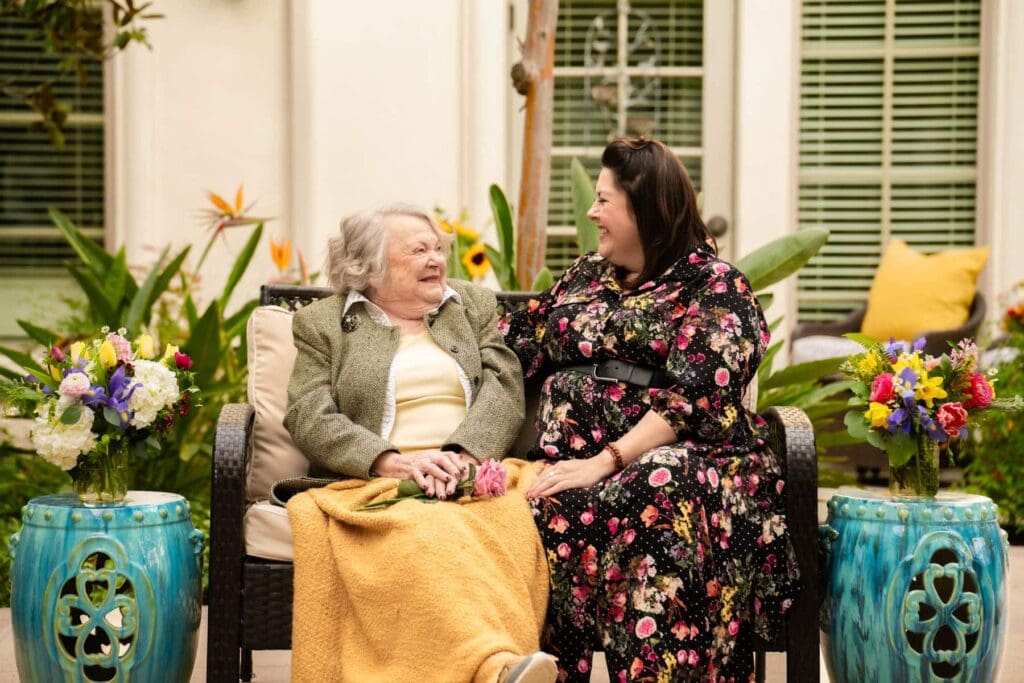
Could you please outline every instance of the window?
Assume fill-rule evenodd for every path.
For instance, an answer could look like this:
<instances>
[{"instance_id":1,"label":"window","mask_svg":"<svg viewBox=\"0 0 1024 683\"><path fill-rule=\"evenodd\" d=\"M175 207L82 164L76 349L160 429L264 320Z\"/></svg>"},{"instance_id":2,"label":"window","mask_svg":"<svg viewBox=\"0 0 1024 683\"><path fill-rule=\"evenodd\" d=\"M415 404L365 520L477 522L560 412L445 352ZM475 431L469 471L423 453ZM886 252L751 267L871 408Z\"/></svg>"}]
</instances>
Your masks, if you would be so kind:
<instances>
[{"instance_id":1,"label":"window","mask_svg":"<svg viewBox=\"0 0 1024 683\"><path fill-rule=\"evenodd\" d=\"M728 3L704 3L698 0L560 0L555 49L553 142L548 231L547 265L557 277L577 254L571 197L570 170L572 158L577 157L596 180L601 152L607 143L618 136L643 134L656 137L671 147L685 165L699 193L703 181L705 84L704 41L705 13Z\"/></svg>"},{"instance_id":2,"label":"window","mask_svg":"<svg viewBox=\"0 0 1024 683\"><path fill-rule=\"evenodd\" d=\"M55 206L95 240L103 241L104 203L103 64L90 63L85 85L68 76L55 83L57 98L71 107L71 114L65 126L65 148L58 152L45 132L28 129L38 116L13 99L0 97L0 285L5 293L0 306L0 337L22 335L14 320L27 317L38 324L53 324L61 283L69 282L61 263L74 255L48 217L48 207ZM30 40L31 25L17 18L0 18L0 82L24 86L56 73L59 57L44 55L37 41Z\"/></svg>"},{"instance_id":3,"label":"window","mask_svg":"<svg viewBox=\"0 0 1024 683\"><path fill-rule=\"evenodd\" d=\"M799 316L802 321L831 321L863 305L881 254L890 238L900 239L923 253L975 244L975 198L981 0L804 0L802 7L802 46L799 158L799 227L822 227L832 231L828 245L800 272L798 288Z\"/></svg>"}]
</instances>

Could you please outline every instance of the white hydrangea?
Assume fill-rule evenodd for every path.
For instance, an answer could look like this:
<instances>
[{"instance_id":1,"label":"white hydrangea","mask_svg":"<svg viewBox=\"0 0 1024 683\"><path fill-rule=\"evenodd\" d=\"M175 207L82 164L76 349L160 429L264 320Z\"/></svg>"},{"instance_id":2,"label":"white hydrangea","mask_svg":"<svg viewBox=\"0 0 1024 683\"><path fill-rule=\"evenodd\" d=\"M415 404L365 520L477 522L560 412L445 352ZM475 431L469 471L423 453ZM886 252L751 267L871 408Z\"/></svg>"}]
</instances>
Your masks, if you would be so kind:
<instances>
[{"instance_id":1,"label":"white hydrangea","mask_svg":"<svg viewBox=\"0 0 1024 683\"><path fill-rule=\"evenodd\" d=\"M65 470L69 470L76 466L78 455L92 450L96 443L96 434L92 432L94 412L83 404L78 422L74 424L65 424L50 419L50 401L41 405L34 425L30 433L32 444L41 457Z\"/></svg>"},{"instance_id":2,"label":"white hydrangea","mask_svg":"<svg viewBox=\"0 0 1024 683\"><path fill-rule=\"evenodd\" d=\"M129 400L129 408L133 414L131 426L137 428L145 428L151 425L160 411L174 403L179 398L179 390L175 374L162 363L146 360L136 360L134 364L134 375L131 387L136 387Z\"/></svg>"}]
</instances>

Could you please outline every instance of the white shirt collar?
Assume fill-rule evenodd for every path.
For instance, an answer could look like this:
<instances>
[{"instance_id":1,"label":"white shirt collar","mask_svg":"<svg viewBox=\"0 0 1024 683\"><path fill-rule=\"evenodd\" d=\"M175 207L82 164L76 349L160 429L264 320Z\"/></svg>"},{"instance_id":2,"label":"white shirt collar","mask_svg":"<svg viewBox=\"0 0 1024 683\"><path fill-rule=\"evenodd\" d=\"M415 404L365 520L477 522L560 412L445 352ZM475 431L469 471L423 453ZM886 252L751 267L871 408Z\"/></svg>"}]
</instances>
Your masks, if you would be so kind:
<instances>
[{"instance_id":1,"label":"white shirt collar","mask_svg":"<svg viewBox=\"0 0 1024 683\"><path fill-rule=\"evenodd\" d=\"M347 314L351 306L358 302L363 302L371 318L379 324L387 326L393 326L387 315L382 309L367 298L360 292L352 290L348 294L344 306L342 315ZM461 305L463 302L460 294L448 285L446 285L441 302L430 313L436 313L450 299Z\"/></svg>"}]
</instances>

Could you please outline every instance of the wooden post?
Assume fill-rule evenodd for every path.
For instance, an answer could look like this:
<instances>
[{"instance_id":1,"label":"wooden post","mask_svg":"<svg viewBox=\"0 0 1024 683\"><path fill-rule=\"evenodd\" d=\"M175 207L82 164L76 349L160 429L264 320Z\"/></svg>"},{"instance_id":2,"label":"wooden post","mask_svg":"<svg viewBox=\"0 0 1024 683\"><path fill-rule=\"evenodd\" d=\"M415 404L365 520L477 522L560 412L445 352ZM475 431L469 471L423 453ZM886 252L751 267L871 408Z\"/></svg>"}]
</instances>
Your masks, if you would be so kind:
<instances>
[{"instance_id":1,"label":"wooden post","mask_svg":"<svg viewBox=\"0 0 1024 683\"><path fill-rule=\"evenodd\" d=\"M523 57L512 69L513 84L518 93L526 96L522 170L517 220L516 272L521 287L529 289L537 273L544 267L547 223L553 119L553 77L555 34L558 10L558 0L530 0L526 40L523 46Z\"/></svg>"}]
</instances>

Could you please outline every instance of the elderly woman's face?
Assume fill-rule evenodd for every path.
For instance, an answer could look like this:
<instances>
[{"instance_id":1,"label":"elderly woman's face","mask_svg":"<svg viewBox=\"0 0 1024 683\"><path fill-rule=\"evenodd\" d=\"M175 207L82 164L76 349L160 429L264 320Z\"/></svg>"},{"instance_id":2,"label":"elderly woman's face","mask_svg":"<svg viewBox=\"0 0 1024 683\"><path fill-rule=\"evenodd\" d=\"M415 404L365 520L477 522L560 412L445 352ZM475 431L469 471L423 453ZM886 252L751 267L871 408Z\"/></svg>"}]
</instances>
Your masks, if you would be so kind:
<instances>
[{"instance_id":1,"label":"elderly woman's face","mask_svg":"<svg viewBox=\"0 0 1024 683\"><path fill-rule=\"evenodd\" d=\"M388 272L384 281L376 288L371 298L386 302L394 302L410 306L423 305L426 312L441 302L446 283L446 261L440 238L429 224L419 217L404 215L391 215L384 219L385 228L389 231L387 248Z\"/></svg>"}]
</instances>

